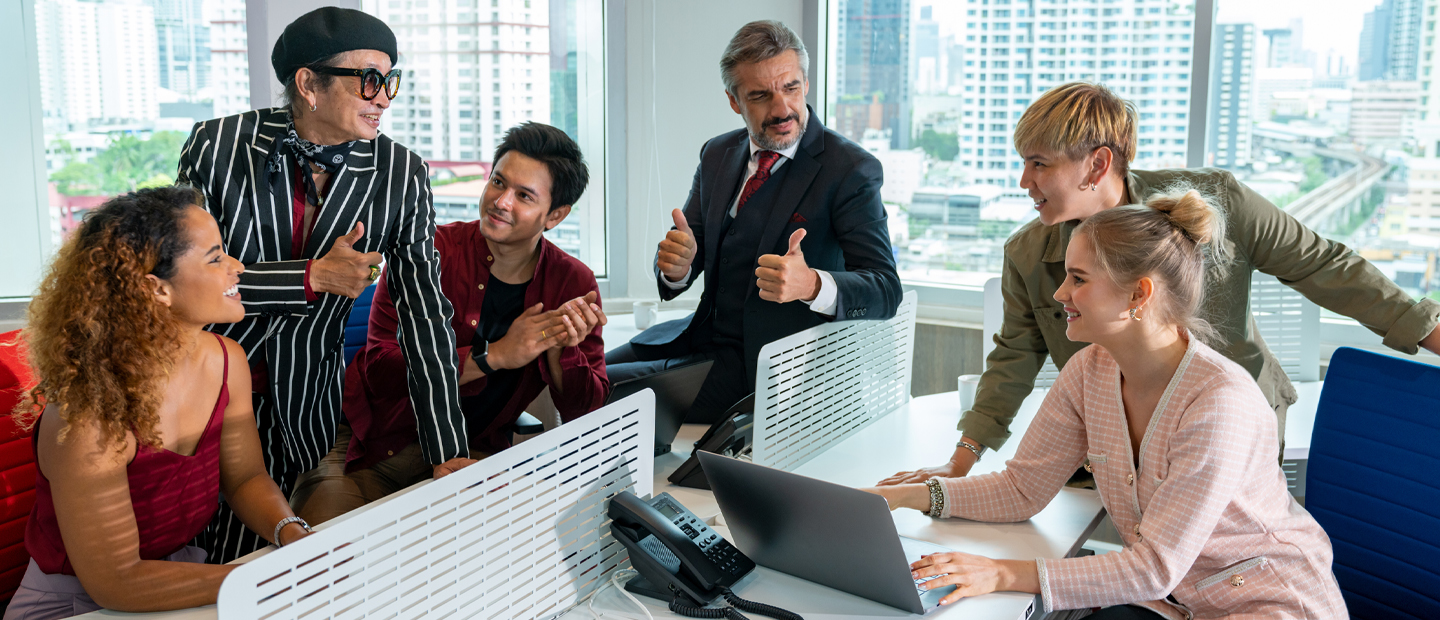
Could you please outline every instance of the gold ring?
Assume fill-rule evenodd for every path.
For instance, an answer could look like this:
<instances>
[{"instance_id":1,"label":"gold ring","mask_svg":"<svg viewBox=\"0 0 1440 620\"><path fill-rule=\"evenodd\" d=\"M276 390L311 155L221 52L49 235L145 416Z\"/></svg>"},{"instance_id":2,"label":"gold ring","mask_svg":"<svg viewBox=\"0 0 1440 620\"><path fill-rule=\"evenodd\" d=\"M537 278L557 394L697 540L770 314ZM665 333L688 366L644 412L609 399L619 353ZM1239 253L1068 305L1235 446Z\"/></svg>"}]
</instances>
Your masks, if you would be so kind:
<instances>
[{"instance_id":1,"label":"gold ring","mask_svg":"<svg viewBox=\"0 0 1440 620\"><path fill-rule=\"evenodd\" d=\"M542 330L542 340L548 338L548 337L546 334L546 330Z\"/></svg>"},{"instance_id":2,"label":"gold ring","mask_svg":"<svg viewBox=\"0 0 1440 620\"><path fill-rule=\"evenodd\" d=\"M370 273L367 279L372 282L378 279L381 271L379 265L369 265Z\"/></svg>"}]
</instances>

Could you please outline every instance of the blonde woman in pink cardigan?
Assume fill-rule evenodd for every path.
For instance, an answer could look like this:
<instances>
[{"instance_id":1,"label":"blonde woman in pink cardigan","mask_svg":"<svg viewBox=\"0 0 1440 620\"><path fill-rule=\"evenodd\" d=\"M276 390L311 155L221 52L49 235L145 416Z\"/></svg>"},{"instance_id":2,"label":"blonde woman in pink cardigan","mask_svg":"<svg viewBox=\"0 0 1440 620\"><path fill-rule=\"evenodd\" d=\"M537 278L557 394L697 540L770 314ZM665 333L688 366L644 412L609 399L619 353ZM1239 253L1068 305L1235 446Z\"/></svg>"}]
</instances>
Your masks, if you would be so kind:
<instances>
[{"instance_id":1,"label":"blonde woman in pink cardigan","mask_svg":"<svg viewBox=\"0 0 1440 620\"><path fill-rule=\"evenodd\" d=\"M1102 607L1094 619L1281 618L1333 619L1349 617L1331 569L1332 549L1326 533L1288 493L1278 462L1275 414L1249 373L1202 342L1213 330L1196 316L1204 291L1208 265L1223 263L1224 217L1195 191L1158 195L1145 204L1116 207L1091 217L1075 230L1066 254L1067 279L1054 296L1068 312L1067 338L1099 345L1083 348L1065 367L1004 471L977 477L937 479L924 483L866 489L885 496L892 507L989 522L1021 522L1042 510L1081 463L1093 472L1099 493L1125 544L1123 551L1081 558L1001 561L957 552L930 555L911 566L916 577L944 575L925 584L930 587L958 586L943 602L996 591L1042 593L1046 611Z\"/></svg>"}]
</instances>

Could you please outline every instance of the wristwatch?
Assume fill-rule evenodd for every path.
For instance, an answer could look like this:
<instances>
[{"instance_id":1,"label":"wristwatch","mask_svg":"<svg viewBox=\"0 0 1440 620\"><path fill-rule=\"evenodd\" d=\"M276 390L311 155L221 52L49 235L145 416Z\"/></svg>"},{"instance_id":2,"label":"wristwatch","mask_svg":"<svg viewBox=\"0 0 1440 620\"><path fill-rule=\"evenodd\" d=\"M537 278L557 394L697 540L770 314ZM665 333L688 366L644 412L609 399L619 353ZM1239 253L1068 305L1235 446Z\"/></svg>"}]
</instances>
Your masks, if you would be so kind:
<instances>
[{"instance_id":1,"label":"wristwatch","mask_svg":"<svg viewBox=\"0 0 1440 620\"><path fill-rule=\"evenodd\" d=\"M984 445L977 442L973 445L965 442L963 436L961 441L957 442L956 447L959 448L963 447L975 454L978 461L988 449Z\"/></svg>"},{"instance_id":2,"label":"wristwatch","mask_svg":"<svg viewBox=\"0 0 1440 620\"><path fill-rule=\"evenodd\" d=\"M280 542L279 534L284 527L292 523L297 523L307 532L313 532L311 526L303 519L297 516L290 516L279 521L274 528L273 537L274 543L277 548L285 546Z\"/></svg>"},{"instance_id":3,"label":"wristwatch","mask_svg":"<svg viewBox=\"0 0 1440 620\"><path fill-rule=\"evenodd\" d=\"M479 369L487 376L493 375L496 371L487 363L488 349L488 344L481 339L483 344L479 347L472 346L471 356Z\"/></svg>"}]
</instances>

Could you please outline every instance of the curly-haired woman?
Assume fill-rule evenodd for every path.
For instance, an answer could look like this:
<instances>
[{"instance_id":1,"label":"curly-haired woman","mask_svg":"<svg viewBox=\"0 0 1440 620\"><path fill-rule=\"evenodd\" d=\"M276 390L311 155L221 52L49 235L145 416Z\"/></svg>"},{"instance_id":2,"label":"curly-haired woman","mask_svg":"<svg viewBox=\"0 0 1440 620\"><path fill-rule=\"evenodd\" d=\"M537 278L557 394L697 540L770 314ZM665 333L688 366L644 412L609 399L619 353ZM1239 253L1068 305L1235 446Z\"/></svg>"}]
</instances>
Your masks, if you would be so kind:
<instances>
[{"instance_id":1,"label":"curly-haired woman","mask_svg":"<svg viewBox=\"0 0 1440 620\"><path fill-rule=\"evenodd\" d=\"M25 337L40 382L16 415L31 429L38 467L36 499L26 530L26 547L32 558L19 590L5 611L5 620L66 618L103 607L123 611L158 611L215 603L221 582L234 566L203 565L204 551L187 545L212 520L222 491L248 526L279 545L307 535L265 469L249 395L250 376L243 349L234 341L203 330L207 324L235 322L244 316L236 285L243 265L223 252L217 223L200 205L204 196L189 187L146 189L113 199L94 211L58 254L30 307Z\"/></svg>"}]
</instances>

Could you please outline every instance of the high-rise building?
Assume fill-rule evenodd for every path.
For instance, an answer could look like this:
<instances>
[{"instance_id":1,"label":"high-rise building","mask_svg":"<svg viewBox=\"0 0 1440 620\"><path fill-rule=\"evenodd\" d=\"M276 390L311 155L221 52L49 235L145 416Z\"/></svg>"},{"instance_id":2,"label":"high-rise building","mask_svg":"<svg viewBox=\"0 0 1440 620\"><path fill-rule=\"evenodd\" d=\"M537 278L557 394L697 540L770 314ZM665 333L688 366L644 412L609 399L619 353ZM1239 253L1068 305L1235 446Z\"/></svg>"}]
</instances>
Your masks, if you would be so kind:
<instances>
[{"instance_id":1,"label":"high-rise building","mask_svg":"<svg viewBox=\"0 0 1440 620\"><path fill-rule=\"evenodd\" d=\"M940 45L939 23L933 19L933 6L923 6L919 9L920 17L915 23L912 39L914 50L910 55L911 61L912 82L917 92L927 94L944 92L945 87L942 53Z\"/></svg>"},{"instance_id":2,"label":"high-rise building","mask_svg":"<svg viewBox=\"0 0 1440 620\"><path fill-rule=\"evenodd\" d=\"M158 116L158 64L154 9L138 0L108 0L101 2L84 2L76 0L40 0L36 5L37 52L40 66L42 102L48 133L85 129L89 126L151 120Z\"/></svg>"},{"instance_id":3,"label":"high-rise building","mask_svg":"<svg viewBox=\"0 0 1440 620\"><path fill-rule=\"evenodd\" d=\"M1266 68L1274 68L1292 66L1298 62L1295 52L1298 46L1297 42L1299 38L1291 28L1264 29L1263 34L1266 38L1268 44L1267 49Z\"/></svg>"},{"instance_id":4,"label":"high-rise building","mask_svg":"<svg viewBox=\"0 0 1440 620\"><path fill-rule=\"evenodd\" d=\"M157 44L159 87L173 91L184 101L198 101L200 90L208 86L211 60L210 47L210 28L204 12L204 0L146 0L154 9Z\"/></svg>"},{"instance_id":5,"label":"high-rise building","mask_svg":"<svg viewBox=\"0 0 1440 620\"><path fill-rule=\"evenodd\" d=\"M207 4L210 33L210 81L208 85L208 94L213 103L213 114L217 117L229 116L258 107L267 107L269 102L261 102L256 106L251 106L248 67L245 0L209 0Z\"/></svg>"},{"instance_id":6,"label":"high-rise building","mask_svg":"<svg viewBox=\"0 0 1440 620\"><path fill-rule=\"evenodd\" d=\"M1254 85L1254 64L1255 26L1249 23L1216 24L1211 54L1211 60L1207 130L1207 165L1231 169L1249 166L1251 162L1252 116L1251 98Z\"/></svg>"},{"instance_id":7,"label":"high-rise building","mask_svg":"<svg viewBox=\"0 0 1440 620\"><path fill-rule=\"evenodd\" d=\"M1365 14L1360 37L1357 76L1359 81L1383 80L1389 67L1389 35L1392 22L1392 0L1383 0L1373 10Z\"/></svg>"},{"instance_id":8,"label":"high-rise building","mask_svg":"<svg viewBox=\"0 0 1440 620\"><path fill-rule=\"evenodd\" d=\"M960 82L962 99L961 150L957 160L975 182L1017 189L1023 165L1011 142L1015 122L1036 96L1054 86L1082 80L1102 83L1135 104L1139 115L1137 168L1183 167L1186 163L1190 75L1194 26L1193 4L1176 0L1119 0L1102 5L1080 0L1057 0L1037 4L966 0L964 71Z\"/></svg>"},{"instance_id":9,"label":"high-rise building","mask_svg":"<svg viewBox=\"0 0 1440 620\"><path fill-rule=\"evenodd\" d=\"M1392 81L1412 81L1417 79L1423 18L1422 13L1423 0L1390 0L1391 12L1391 25L1386 39L1388 48L1388 63L1385 79Z\"/></svg>"},{"instance_id":10,"label":"high-rise building","mask_svg":"<svg viewBox=\"0 0 1440 620\"><path fill-rule=\"evenodd\" d=\"M910 113L910 0L840 0L838 11L837 42L838 64L834 130L859 143L866 129L890 131L892 148L907 149L911 138Z\"/></svg>"},{"instance_id":11,"label":"high-rise building","mask_svg":"<svg viewBox=\"0 0 1440 620\"><path fill-rule=\"evenodd\" d=\"M507 128L528 120L552 123L550 2L541 0L457 0L453 2L428 2L424 0L381 0L365 6L394 29L402 56L398 67L405 71L401 92L383 119L382 131L428 160L488 161Z\"/></svg>"},{"instance_id":12,"label":"high-rise building","mask_svg":"<svg viewBox=\"0 0 1440 620\"><path fill-rule=\"evenodd\" d=\"M1350 132L1352 139L1363 146L1401 146L1414 132L1414 125L1418 117L1421 92L1419 83L1407 81L1371 81L1357 83L1352 90Z\"/></svg>"}]
</instances>

